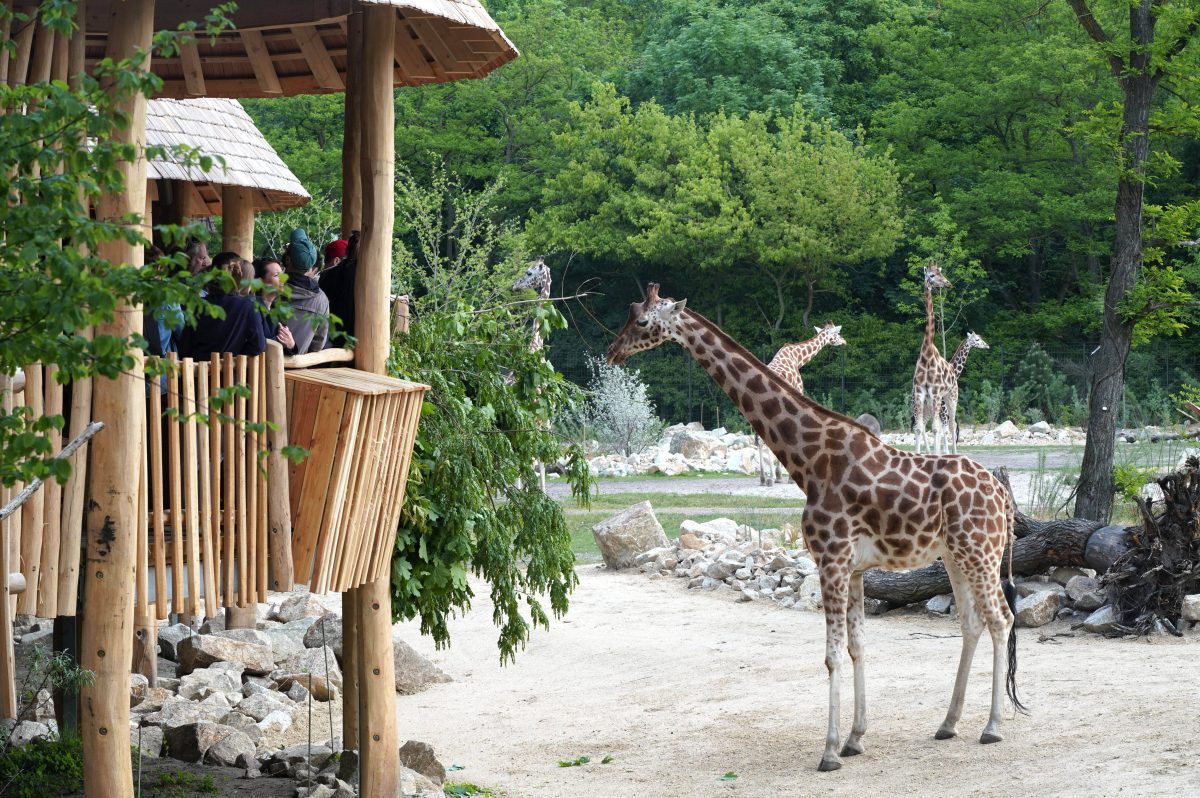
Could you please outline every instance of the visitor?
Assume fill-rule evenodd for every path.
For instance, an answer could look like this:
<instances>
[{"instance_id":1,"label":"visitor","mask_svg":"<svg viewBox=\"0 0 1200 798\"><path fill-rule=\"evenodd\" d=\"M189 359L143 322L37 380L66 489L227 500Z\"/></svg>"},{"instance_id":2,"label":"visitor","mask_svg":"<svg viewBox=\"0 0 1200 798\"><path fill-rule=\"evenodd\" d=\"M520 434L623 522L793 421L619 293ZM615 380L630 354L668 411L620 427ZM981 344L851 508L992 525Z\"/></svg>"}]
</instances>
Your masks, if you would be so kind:
<instances>
[{"instance_id":1,"label":"visitor","mask_svg":"<svg viewBox=\"0 0 1200 798\"><path fill-rule=\"evenodd\" d=\"M273 321L268 314L281 290L281 277L283 270L278 260L271 257L264 257L256 260L253 265L254 276L263 283L263 287L257 299L266 337L281 343L286 354L294 354L295 341L287 324Z\"/></svg>"},{"instance_id":2,"label":"visitor","mask_svg":"<svg viewBox=\"0 0 1200 798\"><path fill-rule=\"evenodd\" d=\"M294 313L289 328L295 343L295 354L300 355L324 349L328 342L328 318L330 310L329 300L319 285L316 277L319 267L316 247L302 229L297 228L292 232L284 257L283 265L287 273L291 296L290 304Z\"/></svg>"},{"instance_id":3,"label":"visitor","mask_svg":"<svg viewBox=\"0 0 1200 798\"><path fill-rule=\"evenodd\" d=\"M201 240L193 238L189 243L185 251L188 258L188 269L189 273L195 275L207 270L212 266L212 260L210 259L206 243Z\"/></svg>"},{"instance_id":4,"label":"visitor","mask_svg":"<svg viewBox=\"0 0 1200 798\"><path fill-rule=\"evenodd\" d=\"M179 341L180 356L206 361L215 353L227 353L252 356L260 354L265 350L266 339L261 317L252 299L225 288L221 281L214 280L207 285L206 301L223 309L224 317L218 318L204 314L200 315L193 326L185 327ZM212 262L211 269L241 274L240 256L232 252L221 252Z\"/></svg>"},{"instance_id":5,"label":"visitor","mask_svg":"<svg viewBox=\"0 0 1200 798\"><path fill-rule=\"evenodd\" d=\"M327 270L321 274L320 283L328 298L331 315L337 318L337 325L330 337L340 345L353 333L355 321L354 296L354 289L357 266L357 248L359 237L359 231L353 231L346 245L344 255L335 269Z\"/></svg>"},{"instance_id":6,"label":"visitor","mask_svg":"<svg viewBox=\"0 0 1200 798\"><path fill-rule=\"evenodd\" d=\"M342 239L338 239L331 242L324 247L325 267L321 274L322 280L327 273L334 269L346 259L348 248L348 242Z\"/></svg>"}]
</instances>

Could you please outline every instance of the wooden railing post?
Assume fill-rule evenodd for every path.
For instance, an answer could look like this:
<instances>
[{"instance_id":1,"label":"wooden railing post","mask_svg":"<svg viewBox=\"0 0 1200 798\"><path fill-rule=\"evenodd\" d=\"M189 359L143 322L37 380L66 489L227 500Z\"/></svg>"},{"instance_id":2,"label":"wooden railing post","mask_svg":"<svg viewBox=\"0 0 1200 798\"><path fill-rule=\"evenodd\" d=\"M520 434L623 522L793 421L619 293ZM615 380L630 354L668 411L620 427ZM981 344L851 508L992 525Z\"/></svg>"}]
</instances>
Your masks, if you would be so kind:
<instances>
[{"instance_id":1,"label":"wooden railing post","mask_svg":"<svg viewBox=\"0 0 1200 798\"><path fill-rule=\"evenodd\" d=\"M268 431L268 456L266 464L268 476L268 515L270 562L270 586L275 591L291 591L294 586L294 572L291 535L292 531L289 491L288 465L281 450L288 445L288 426L282 345L269 340L265 354L267 419L277 427Z\"/></svg>"}]
</instances>

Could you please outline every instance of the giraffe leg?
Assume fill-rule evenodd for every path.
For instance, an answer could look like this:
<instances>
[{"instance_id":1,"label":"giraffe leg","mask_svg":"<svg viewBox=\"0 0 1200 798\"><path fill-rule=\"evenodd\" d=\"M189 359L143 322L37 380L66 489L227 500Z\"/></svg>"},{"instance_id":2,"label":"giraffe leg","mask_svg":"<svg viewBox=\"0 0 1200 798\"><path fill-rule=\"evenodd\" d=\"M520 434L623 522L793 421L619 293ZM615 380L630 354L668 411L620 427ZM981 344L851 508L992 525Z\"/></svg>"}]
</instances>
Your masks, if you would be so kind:
<instances>
[{"instance_id":1,"label":"giraffe leg","mask_svg":"<svg viewBox=\"0 0 1200 798\"><path fill-rule=\"evenodd\" d=\"M962 646L959 664L949 709L945 719L935 734L935 738L940 740L953 738L957 735L956 726L961 717L969 674L975 650L983 627L983 623L972 594L971 588L961 570L948 554L943 559L951 584L959 614L962 634Z\"/></svg>"},{"instance_id":2,"label":"giraffe leg","mask_svg":"<svg viewBox=\"0 0 1200 798\"><path fill-rule=\"evenodd\" d=\"M757 448L760 485L764 486L768 485L767 474L768 469L765 463L763 447L761 439L756 432L755 437L755 444Z\"/></svg>"},{"instance_id":3,"label":"giraffe leg","mask_svg":"<svg viewBox=\"0 0 1200 798\"><path fill-rule=\"evenodd\" d=\"M1004 688L1007 666L1007 645L1014 621L1013 613L1009 608L1004 595L999 573L999 562L992 568L981 568L967 575L975 601L992 640L993 649L992 699L988 722L980 738L981 743L993 743L1002 740L999 728L1005 692Z\"/></svg>"},{"instance_id":4,"label":"giraffe leg","mask_svg":"<svg viewBox=\"0 0 1200 798\"><path fill-rule=\"evenodd\" d=\"M842 566L827 566L820 571L820 578L826 623L826 664L829 675L829 708L826 745L818 769L823 772L839 769L843 763L838 753L840 706L840 677L847 641L847 604L849 588L849 574Z\"/></svg>"},{"instance_id":5,"label":"giraffe leg","mask_svg":"<svg viewBox=\"0 0 1200 798\"><path fill-rule=\"evenodd\" d=\"M539 483L541 491L545 494L546 488L546 467L544 461L539 460L537 463Z\"/></svg>"},{"instance_id":6,"label":"giraffe leg","mask_svg":"<svg viewBox=\"0 0 1200 798\"><path fill-rule=\"evenodd\" d=\"M865 655L865 619L863 585L863 574L859 572L851 575L849 582L849 602L847 613L848 650L853 666L854 698L854 714L851 732L841 751L841 757L847 757L863 753L864 749L860 741L866 730Z\"/></svg>"},{"instance_id":7,"label":"giraffe leg","mask_svg":"<svg viewBox=\"0 0 1200 798\"><path fill-rule=\"evenodd\" d=\"M913 418L912 427L914 435L915 452L921 454L925 439L924 398L921 392L914 390L913 395Z\"/></svg>"}]
</instances>

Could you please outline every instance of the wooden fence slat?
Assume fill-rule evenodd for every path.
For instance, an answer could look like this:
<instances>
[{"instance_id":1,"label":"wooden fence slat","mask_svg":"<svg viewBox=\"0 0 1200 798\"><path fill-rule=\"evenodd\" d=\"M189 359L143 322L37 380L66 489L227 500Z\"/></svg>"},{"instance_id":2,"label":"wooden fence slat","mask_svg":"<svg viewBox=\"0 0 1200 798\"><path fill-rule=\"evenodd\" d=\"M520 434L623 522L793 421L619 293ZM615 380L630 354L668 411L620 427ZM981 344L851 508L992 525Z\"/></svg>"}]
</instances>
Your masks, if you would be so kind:
<instances>
[{"instance_id":1,"label":"wooden fence slat","mask_svg":"<svg viewBox=\"0 0 1200 798\"><path fill-rule=\"evenodd\" d=\"M235 402L236 435L234 460L235 464L234 489L236 509L237 577L238 592L237 607L248 607L250 594L249 590L247 536L246 450L246 438L244 433L246 417L246 397L239 395ZM236 363L238 385L246 385L247 365L246 356L237 356Z\"/></svg>"},{"instance_id":2,"label":"wooden fence slat","mask_svg":"<svg viewBox=\"0 0 1200 798\"><path fill-rule=\"evenodd\" d=\"M131 671L147 676L151 686L156 685L158 644L157 637L157 627L153 617L149 599L148 571L149 565L149 519L146 510L149 500L149 487L148 472L150 466L145 455L147 439L147 426L154 422L142 412L136 412L141 421L140 445L143 455L140 460L137 500L141 511L136 514L135 612L134 616L135 638L132 650ZM151 390L157 389L157 385L151 385Z\"/></svg>"},{"instance_id":3,"label":"wooden fence slat","mask_svg":"<svg viewBox=\"0 0 1200 798\"><path fill-rule=\"evenodd\" d=\"M14 523L15 514L0 522L0 572L4 577L0 582L0 718L15 718L17 713L16 679L12 625L13 613L8 574L17 570L11 556L10 542L19 526ZM11 377L0 373L0 402L4 415L9 415L15 405L11 387ZM0 484L0 501L7 503L15 493L15 488L5 488Z\"/></svg>"},{"instance_id":4,"label":"wooden fence slat","mask_svg":"<svg viewBox=\"0 0 1200 798\"><path fill-rule=\"evenodd\" d=\"M45 507L43 497L26 502L22 509L21 558L22 563L21 572L26 576L26 590L19 596L18 605L19 612L32 615L37 613L38 605L37 600L41 567L42 543ZM31 410L33 420L43 416L43 368L39 363L25 367L26 385L25 392L26 404Z\"/></svg>"},{"instance_id":5,"label":"wooden fence slat","mask_svg":"<svg viewBox=\"0 0 1200 798\"><path fill-rule=\"evenodd\" d=\"M310 453L304 464L304 482L292 496L294 514L293 551L296 580L311 585L314 558L323 512L324 496L329 484L329 477L337 447L337 440L328 433L310 441L308 445ZM346 404L346 395L340 391L321 390L313 429L331 430L339 429ZM297 399L301 395L297 387Z\"/></svg>"},{"instance_id":6,"label":"wooden fence slat","mask_svg":"<svg viewBox=\"0 0 1200 798\"><path fill-rule=\"evenodd\" d=\"M155 568L155 599L156 617L160 620L166 619L169 613L170 605L166 583L166 547L165 528L166 516L163 475L163 412L161 388L161 378L156 378L150 388L149 411L147 422L150 442L150 481L152 488L151 506L153 518L153 553Z\"/></svg>"},{"instance_id":7,"label":"wooden fence slat","mask_svg":"<svg viewBox=\"0 0 1200 798\"><path fill-rule=\"evenodd\" d=\"M43 617L52 617L57 613L58 605L59 564L61 537L61 503L64 486L56 479L52 479L44 487L44 516L45 522L40 559L41 569L38 599L38 616ZM55 377L58 370L57 365L48 365L45 371L45 416L61 416L63 411L63 387ZM51 450L57 455L61 450L63 443L61 430L54 430L47 433L51 443Z\"/></svg>"},{"instance_id":8,"label":"wooden fence slat","mask_svg":"<svg viewBox=\"0 0 1200 798\"><path fill-rule=\"evenodd\" d=\"M168 478L170 498L171 540L172 561L169 566L171 579L170 590L172 601L172 609L177 615L186 612L184 584L184 515L183 510L181 462L180 391L180 371L178 359L174 353L169 353L170 372L168 376L167 408L168 414Z\"/></svg>"},{"instance_id":9,"label":"wooden fence slat","mask_svg":"<svg viewBox=\"0 0 1200 798\"><path fill-rule=\"evenodd\" d=\"M220 356L214 352L208 365L209 384L207 397L209 422L209 450L211 483L210 487L212 544L213 548L211 563L214 605L218 607L225 605L221 598L225 595L221 592L224 559L222 553L222 428L218 418L219 414L212 404L212 399L217 396L221 386L222 373Z\"/></svg>"},{"instance_id":10,"label":"wooden fence slat","mask_svg":"<svg viewBox=\"0 0 1200 798\"><path fill-rule=\"evenodd\" d=\"M288 493L290 486L288 465L282 453L283 448L288 446L287 388L292 384L284 379L283 348L277 342L268 342L264 363L266 417L276 426L266 432L268 455L267 465L268 519L271 588L277 591L291 591L294 586L290 497Z\"/></svg>"},{"instance_id":11,"label":"wooden fence slat","mask_svg":"<svg viewBox=\"0 0 1200 798\"><path fill-rule=\"evenodd\" d=\"M188 613L193 616L201 614L200 604L201 582L199 518L199 479L200 465L198 458L195 382L196 378L195 363L191 358L185 358L182 363L182 390L181 409L187 418L183 423L183 460L181 465L185 489L187 580L188 595L187 600ZM182 573L177 565L177 575Z\"/></svg>"},{"instance_id":12,"label":"wooden fence slat","mask_svg":"<svg viewBox=\"0 0 1200 798\"><path fill-rule=\"evenodd\" d=\"M316 593L329 591L329 581L334 565L333 561L340 551L339 538L342 527L341 518L347 506L349 476L352 468L362 412L364 396L347 396L346 410L343 414L336 440L336 449L334 465L331 471L332 495L326 494L323 517L317 544L316 569L314 580Z\"/></svg>"},{"instance_id":13,"label":"wooden fence slat","mask_svg":"<svg viewBox=\"0 0 1200 798\"><path fill-rule=\"evenodd\" d=\"M255 482L258 494L257 542L258 558L258 568L256 581L258 602L265 603L268 598L268 578L270 554L267 470L267 434L265 427L257 433L257 443L255 457ZM258 403L258 420L264 425L269 417L267 413L267 361L265 355L255 358L259 364L259 377L256 395Z\"/></svg>"},{"instance_id":14,"label":"wooden fence slat","mask_svg":"<svg viewBox=\"0 0 1200 798\"><path fill-rule=\"evenodd\" d=\"M209 618L216 616L219 605L217 598L217 563L215 559L214 534L214 521L219 517L215 511L212 499L212 473L219 468L219 463L214 464L210 450L212 424L208 423L209 409L210 363L203 362L196 365L197 383L197 412L205 421L198 437L198 456L200 483L199 507L201 512L200 536L203 573L205 615Z\"/></svg>"},{"instance_id":15,"label":"wooden fence slat","mask_svg":"<svg viewBox=\"0 0 1200 798\"><path fill-rule=\"evenodd\" d=\"M247 571L242 578L247 579L246 606L257 601L257 584L259 552L258 545L257 434L252 427L259 422L259 394L258 390L260 357L247 358L247 378L246 385L251 389L251 396L247 399L246 426L240 433L246 441L245 450L245 479L247 524L244 528L248 555L247 562ZM265 551L260 553L265 558Z\"/></svg>"},{"instance_id":16,"label":"wooden fence slat","mask_svg":"<svg viewBox=\"0 0 1200 798\"><path fill-rule=\"evenodd\" d=\"M223 489L222 493L224 570L225 578L224 595L226 607L236 606L234 569L237 561L237 553L235 537L237 533L236 520L236 478L234 435L234 423L225 420L222 424L223 440ZM222 357L222 383L225 388L234 386L233 355L225 352ZM227 418L233 418L235 406L227 406L223 409Z\"/></svg>"},{"instance_id":17,"label":"wooden fence slat","mask_svg":"<svg viewBox=\"0 0 1200 798\"><path fill-rule=\"evenodd\" d=\"M58 595L59 599L58 616L75 616L77 611L80 568L84 502L88 464L87 447L82 447L71 457L72 475L64 489L61 534ZM70 419L68 435L72 441L81 434L91 419L92 379L86 378L72 382Z\"/></svg>"}]
</instances>

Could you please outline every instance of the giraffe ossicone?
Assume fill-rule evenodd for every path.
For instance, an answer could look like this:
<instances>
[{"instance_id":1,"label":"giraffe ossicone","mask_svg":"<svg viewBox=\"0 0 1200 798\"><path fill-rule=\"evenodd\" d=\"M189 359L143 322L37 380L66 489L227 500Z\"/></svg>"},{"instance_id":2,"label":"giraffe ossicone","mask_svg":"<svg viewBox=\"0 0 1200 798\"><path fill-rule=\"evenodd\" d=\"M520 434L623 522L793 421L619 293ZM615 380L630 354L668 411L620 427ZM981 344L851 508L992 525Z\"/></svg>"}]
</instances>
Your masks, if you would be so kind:
<instances>
[{"instance_id":1,"label":"giraffe ossicone","mask_svg":"<svg viewBox=\"0 0 1200 798\"><path fill-rule=\"evenodd\" d=\"M984 743L999 741L1001 712L1006 689L1016 708L1024 710L1015 693L1015 636L1013 630L1015 590L1002 587L1001 562L1013 535L1014 504L1006 486L985 468L964 456L905 453L886 445L859 424L808 399L702 315L686 309L686 301L660 297L658 284L650 284L645 302L631 304L626 323L606 352L609 363L622 363L633 354L673 340L683 346L725 392L785 466L807 498L801 525L805 543L818 568L826 621L826 665L829 672L829 709L826 742L819 770L841 768L843 757L862 753L866 722L863 572L871 568L910 569L943 558L960 614L962 646L950 707L935 736L940 739L956 736L975 647L985 627L993 643L992 693L989 718L980 739ZM851 731L839 753L840 689L842 662L847 651L853 664L854 710Z\"/></svg>"}]
</instances>

